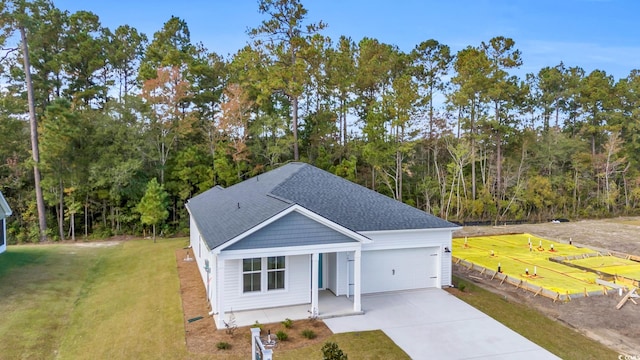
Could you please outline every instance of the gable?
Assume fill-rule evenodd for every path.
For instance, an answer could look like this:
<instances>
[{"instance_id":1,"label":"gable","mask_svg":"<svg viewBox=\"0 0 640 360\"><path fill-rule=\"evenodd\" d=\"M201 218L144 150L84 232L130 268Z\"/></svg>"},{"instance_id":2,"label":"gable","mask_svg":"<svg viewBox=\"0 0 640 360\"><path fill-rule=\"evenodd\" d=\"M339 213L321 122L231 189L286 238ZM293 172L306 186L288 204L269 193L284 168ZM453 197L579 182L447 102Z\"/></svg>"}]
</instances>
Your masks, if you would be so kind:
<instances>
[{"instance_id":1,"label":"gable","mask_svg":"<svg viewBox=\"0 0 640 360\"><path fill-rule=\"evenodd\" d=\"M251 234L224 249L225 250L237 250L267 248L300 246L311 245L322 245L344 243L354 243L358 241L310 218L296 211L293 211L278 220Z\"/></svg>"}]
</instances>

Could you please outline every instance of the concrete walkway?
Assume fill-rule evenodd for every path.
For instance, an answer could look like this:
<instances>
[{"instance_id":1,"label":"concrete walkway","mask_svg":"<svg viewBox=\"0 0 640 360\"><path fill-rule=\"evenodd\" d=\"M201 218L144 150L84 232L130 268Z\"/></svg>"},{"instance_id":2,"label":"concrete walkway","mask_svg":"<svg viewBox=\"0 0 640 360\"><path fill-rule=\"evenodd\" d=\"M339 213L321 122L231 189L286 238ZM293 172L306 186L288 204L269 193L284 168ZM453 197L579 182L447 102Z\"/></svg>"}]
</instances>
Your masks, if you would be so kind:
<instances>
[{"instance_id":1,"label":"concrete walkway","mask_svg":"<svg viewBox=\"0 0 640 360\"><path fill-rule=\"evenodd\" d=\"M516 358L529 359L558 359L556 356L506 327L490 317L441 289L426 289L422 290L366 295L362 295L362 306L365 314L327 319L323 320L334 333L361 331L381 329L413 359L512 359Z\"/></svg>"}]
</instances>

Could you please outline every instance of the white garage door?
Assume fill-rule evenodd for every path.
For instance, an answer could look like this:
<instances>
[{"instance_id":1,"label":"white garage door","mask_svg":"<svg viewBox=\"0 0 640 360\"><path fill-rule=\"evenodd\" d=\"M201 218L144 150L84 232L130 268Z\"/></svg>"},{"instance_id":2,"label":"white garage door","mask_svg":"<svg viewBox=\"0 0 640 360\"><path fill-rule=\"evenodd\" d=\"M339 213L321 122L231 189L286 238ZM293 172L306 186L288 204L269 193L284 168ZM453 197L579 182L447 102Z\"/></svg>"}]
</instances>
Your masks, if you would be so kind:
<instances>
[{"instance_id":1,"label":"white garage door","mask_svg":"<svg viewBox=\"0 0 640 360\"><path fill-rule=\"evenodd\" d=\"M436 287L439 281L437 274L439 248L434 247L430 248L423 248L365 251L362 252L362 293L367 293Z\"/></svg>"}]
</instances>

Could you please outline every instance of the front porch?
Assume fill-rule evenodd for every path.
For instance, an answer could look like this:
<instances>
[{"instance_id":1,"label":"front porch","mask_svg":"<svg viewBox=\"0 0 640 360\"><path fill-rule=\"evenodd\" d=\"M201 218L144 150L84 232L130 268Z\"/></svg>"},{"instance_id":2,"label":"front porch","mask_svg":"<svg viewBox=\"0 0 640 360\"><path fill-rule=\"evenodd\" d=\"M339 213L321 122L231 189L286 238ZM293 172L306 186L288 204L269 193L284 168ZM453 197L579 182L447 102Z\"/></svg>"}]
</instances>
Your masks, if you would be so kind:
<instances>
[{"instance_id":1,"label":"front porch","mask_svg":"<svg viewBox=\"0 0 640 360\"><path fill-rule=\"evenodd\" d=\"M257 321L261 324L266 324L280 322L287 318L294 320L308 319L310 315L309 308L309 304L302 304L298 305L278 307L243 311L234 312L237 327L253 325ZM318 318L328 318L362 314L362 311L354 311L353 297L349 298L345 296L336 296L331 292L327 290L322 290L318 291L319 312ZM230 313L228 311L224 320L228 322ZM217 315L214 318L217 324Z\"/></svg>"}]
</instances>

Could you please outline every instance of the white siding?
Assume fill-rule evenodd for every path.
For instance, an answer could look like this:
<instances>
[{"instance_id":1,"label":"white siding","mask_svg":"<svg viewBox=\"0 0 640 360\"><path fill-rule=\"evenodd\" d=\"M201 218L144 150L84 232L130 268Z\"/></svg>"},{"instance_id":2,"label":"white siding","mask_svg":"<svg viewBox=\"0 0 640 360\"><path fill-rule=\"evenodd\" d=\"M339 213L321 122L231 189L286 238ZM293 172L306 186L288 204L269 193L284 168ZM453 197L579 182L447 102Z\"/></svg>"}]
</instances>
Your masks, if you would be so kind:
<instances>
[{"instance_id":1,"label":"white siding","mask_svg":"<svg viewBox=\"0 0 640 360\"><path fill-rule=\"evenodd\" d=\"M286 288L283 290L266 291L258 293L243 293L242 284L242 259L225 260L225 271L224 296L223 306L226 313L231 310L238 311L252 309L266 308L310 303L311 280L310 265L310 255L286 256L286 276L285 274Z\"/></svg>"},{"instance_id":2,"label":"white siding","mask_svg":"<svg viewBox=\"0 0 640 360\"><path fill-rule=\"evenodd\" d=\"M336 295L347 295L348 287L349 289L348 270L351 268L348 268L348 258L353 260L353 252L340 252L336 253L337 267L337 282ZM351 278L353 277L353 273L351 273ZM351 253L350 257L347 256Z\"/></svg>"},{"instance_id":3,"label":"white siding","mask_svg":"<svg viewBox=\"0 0 640 360\"><path fill-rule=\"evenodd\" d=\"M327 271L328 275L325 284L326 284L326 288L333 292L334 294L338 295L337 286L338 277L337 268L337 264L336 253L329 253L324 255L327 257Z\"/></svg>"},{"instance_id":4,"label":"white siding","mask_svg":"<svg viewBox=\"0 0 640 360\"><path fill-rule=\"evenodd\" d=\"M206 292L208 283L209 283L208 292L208 298L211 299L211 303L212 309L216 309L215 302L216 297L215 295L216 285L214 280L216 277L216 265L215 260L209 251L207 245L201 237L193 218L190 219L190 244L191 248L189 252L191 257L195 258ZM206 271L204 269L206 260L209 260L209 266L211 269L208 282Z\"/></svg>"}]
</instances>

